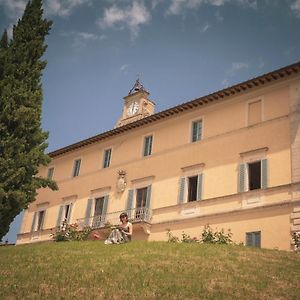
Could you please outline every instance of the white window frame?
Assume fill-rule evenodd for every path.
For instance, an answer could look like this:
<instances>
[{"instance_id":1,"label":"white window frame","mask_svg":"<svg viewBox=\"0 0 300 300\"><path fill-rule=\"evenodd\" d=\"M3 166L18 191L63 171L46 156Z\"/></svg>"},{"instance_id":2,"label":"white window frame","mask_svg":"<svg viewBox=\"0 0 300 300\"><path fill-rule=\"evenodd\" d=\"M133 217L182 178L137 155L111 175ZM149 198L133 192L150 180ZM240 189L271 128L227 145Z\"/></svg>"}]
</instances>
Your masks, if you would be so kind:
<instances>
[{"instance_id":1,"label":"white window frame","mask_svg":"<svg viewBox=\"0 0 300 300\"><path fill-rule=\"evenodd\" d=\"M72 176L72 178L75 178L79 176L82 165L82 158L80 157L76 158L73 160ZM80 163L78 173L77 175L73 175L75 174L75 166L77 161L79 161L80 159Z\"/></svg>"},{"instance_id":2,"label":"white window frame","mask_svg":"<svg viewBox=\"0 0 300 300\"><path fill-rule=\"evenodd\" d=\"M143 159L144 158L151 157L153 155L154 149L154 133L152 132L147 134L146 134L142 136L142 149L141 154ZM146 143L146 138L150 136L152 136L151 151L151 153L147 155L144 155Z\"/></svg>"},{"instance_id":3,"label":"white window frame","mask_svg":"<svg viewBox=\"0 0 300 300\"><path fill-rule=\"evenodd\" d=\"M189 123L189 132L188 143L192 143L193 144L202 141L204 138L204 117L202 116L198 116L198 117L191 119ZM196 121L201 121L201 139L200 139L196 141L192 141L193 131L193 123L198 122Z\"/></svg>"},{"instance_id":4,"label":"white window frame","mask_svg":"<svg viewBox=\"0 0 300 300\"><path fill-rule=\"evenodd\" d=\"M106 169L110 167L111 166L112 156L113 151L113 147L108 147L104 149L103 149L102 164L102 169ZM107 151L110 150L110 157L108 166L106 166L104 165L105 161L105 155L106 151Z\"/></svg>"},{"instance_id":5,"label":"white window frame","mask_svg":"<svg viewBox=\"0 0 300 300\"><path fill-rule=\"evenodd\" d=\"M55 167L53 166L49 167L48 166L47 173L47 179L51 179L52 180L54 176ZM49 177L49 173L52 168L53 172L52 170L52 175L53 176Z\"/></svg>"}]
</instances>

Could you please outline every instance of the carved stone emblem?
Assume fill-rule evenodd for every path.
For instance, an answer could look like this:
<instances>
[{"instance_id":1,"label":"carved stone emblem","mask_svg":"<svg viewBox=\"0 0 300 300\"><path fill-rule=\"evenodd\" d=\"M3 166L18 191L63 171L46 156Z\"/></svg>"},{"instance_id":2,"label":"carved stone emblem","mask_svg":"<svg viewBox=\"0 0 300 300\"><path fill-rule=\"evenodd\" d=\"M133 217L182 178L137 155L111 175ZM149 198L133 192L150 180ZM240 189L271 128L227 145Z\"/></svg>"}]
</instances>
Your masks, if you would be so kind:
<instances>
[{"instance_id":1,"label":"carved stone emblem","mask_svg":"<svg viewBox=\"0 0 300 300\"><path fill-rule=\"evenodd\" d=\"M122 192L125 190L127 184L126 179L126 172L124 170L120 170L118 171L117 188L117 192L121 193Z\"/></svg>"}]
</instances>

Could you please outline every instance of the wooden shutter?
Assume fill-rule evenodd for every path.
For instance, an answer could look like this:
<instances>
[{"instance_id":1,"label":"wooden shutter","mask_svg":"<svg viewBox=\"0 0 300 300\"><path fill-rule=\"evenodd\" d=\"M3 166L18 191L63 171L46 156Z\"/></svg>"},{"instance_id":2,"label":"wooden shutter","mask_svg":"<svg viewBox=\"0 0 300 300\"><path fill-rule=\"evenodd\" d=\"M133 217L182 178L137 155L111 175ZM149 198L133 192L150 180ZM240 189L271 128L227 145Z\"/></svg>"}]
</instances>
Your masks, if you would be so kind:
<instances>
[{"instance_id":1,"label":"wooden shutter","mask_svg":"<svg viewBox=\"0 0 300 300\"><path fill-rule=\"evenodd\" d=\"M44 225L46 214L46 210L44 210L42 216L41 224L40 229L43 230L44 229Z\"/></svg>"},{"instance_id":2,"label":"wooden shutter","mask_svg":"<svg viewBox=\"0 0 300 300\"><path fill-rule=\"evenodd\" d=\"M107 218L107 212L109 197L107 194L104 198L104 200L102 212L101 223L105 223Z\"/></svg>"},{"instance_id":3,"label":"wooden shutter","mask_svg":"<svg viewBox=\"0 0 300 300\"><path fill-rule=\"evenodd\" d=\"M86 211L85 218L85 224L86 226L90 225L90 219L89 219L91 216L92 207L93 203L93 199L89 198L91 199L88 199Z\"/></svg>"},{"instance_id":4,"label":"wooden shutter","mask_svg":"<svg viewBox=\"0 0 300 300\"><path fill-rule=\"evenodd\" d=\"M201 139L202 123L202 121L198 120L200 121L196 121L192 123L192 136L191 138L192 142L195 142Z\"/></svg>"},{"instance_id":5,"label":"wooden shutter","mask_svg":"<svg viewBox=\"0 0 300 300\"><path fill-rule=\"evenodd\" d=\"M57 217L56 227L59 227L61 225L62 221L62 216L64 208L64 207L62 204L59 209L58 218Z\"/></svg>"},{"instance_id":6,"label":"wooden shutter","mask_svg":"<svg viewBox=\"0 0 300 300\"><path fill-rule=\"evenodd\" d=\"M128 216L129 219L131 219L133 214L133 210L132 212L133 206L133 202L134 190L132 189L130 190L128 190L128 195L126 209Z\"/></svg>"},{"instance_id":7,"label":"wooden shutter","mask_svg":"<svg viewBox=\"0 0 300 300\"><path fill-rule=\"evenodd\" d=\"M197 200L202 200L202 196L203 180L203 174L198 174L197 183Z\"/></svg>"},{"instance_id":8,"label":"wooden shutter","mask_svg":"<svg viewBox=\"0 0 300 300\"><path fill-rule=\"evenodd\" d=\"M245 190L245 178L246 164L240 164L239 167L239 184L238 191L240 192L244 192Z\"/></svg>"},{"instance_id":9,"label":"wooden shutter","mask_svg":"<svg viewBox=\"0 0 300 300\"><path fill-rule=\"evenodd\" d=\"M69 206L69 210L67 218L67 223L70 224L71 215L73 206L73 203L70 203Z\"/></svg>"},{"instance_id":10,"label":"wooden shutter","mask_svg":"<svg viewBox=\"0 0 300 300\"><path fill-rule=\"evenodd\" d=\"M31 232L35 231L36 221L37 216L37 212L34 212L32 224L31 228Z\"/></svg>"},{"instance_id":11,"label":"wooden shutter","mask_svg":"<svg viewBox=\"0 0 300 300\"><path fill-rule=\"evenodd\" d=\"M151 195L151 191L152 187L150 184L147 188L146 203L146 208L150 209L148 208L150 208Z\"/></svg>"},{"instance_id":12,"label":"wooden shutter","mask_svg":"<svg viewBox=\"0 0 300 300\"><path fill-rule=\"evenodd\" d=\"M252 246L253 245L252 238L252 234L253 233L250 232L246 233L246 246Z\"/></svg>"},{"instance_id":13,"label":"wooden shutter","mask_svg":"<svg viewBox=\"0 0 300 300\"><path fill-rule=\"evenodd\" d=\"M179 189L178 202L179 204L184 202L184 197L185 181L185 177L180 177L179 184Z\"/></svg>"},{"instance_id":14,"label":"wooden shutter","mask_svg":"<svg viewBox=\"0 0 300 300\"><path fill-rule=\"evenodd\" d=\"M267 159L263 159L262 161L261 159L261 187L262 189L266 189L268 186L268 163Z\"/></svg>"}]
</instances>

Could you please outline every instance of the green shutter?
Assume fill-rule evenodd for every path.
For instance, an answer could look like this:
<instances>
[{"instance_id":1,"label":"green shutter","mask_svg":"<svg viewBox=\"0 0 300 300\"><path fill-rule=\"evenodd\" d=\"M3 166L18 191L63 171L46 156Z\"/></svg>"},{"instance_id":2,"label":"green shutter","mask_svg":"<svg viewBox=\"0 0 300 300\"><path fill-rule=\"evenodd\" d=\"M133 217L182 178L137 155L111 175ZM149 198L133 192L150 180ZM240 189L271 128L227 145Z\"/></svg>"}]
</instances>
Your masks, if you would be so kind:
<instances>
[{"instance_id":1,"label":"green shutter","mask_svg":"<svg viewBox=\"0 0 300 300\"><path fill-rule=\"evenodd\" d=\"M250 232L246 233L246 246L252 246L253 242L252 244L252 234L253 233Z\"/></svg>"},{"instance_id":2,"label":"green shutter","mask_svg":"<svg viewBox=\"0 0 300 300\"><path fill-rule=\"evenodd\" d=\"M31 228L31 232L35 231L36 221L37 216L37 212L34 212L32 224Z\"/></svg>"},{"instance_id":3,"label":"green shutter","mask_svg":"<svg viewBox=\"0 0 300 300\"><path fill-rule=\"evenodd\" d=\"M62 221L62 216L64 208L64 207L62 204L59 209L58 218L57 217L56 227L59 227L61 225Z\"/></svg>"},{"instance_id":4,"label":"green shutter","mask_svg":"<svg viewBox=\"0 0 300 300\"><path fill-rule=\"evenodd\" d=\"M197 200L202 200L202 196L203 180L203 174L198 174L197 183Z\"/></svg>"},{"instance_id":5,"label":"green shutter","mask_svg":"<svg viewBox=\"0 0 300 300\"><path fill-rule=\"evenodd\" d=\"M101 223L105 223L107 218L107 212L109 197L107 194L104 198L103 208L102 210Z\"/></svg>"},{"instance_id":6,"label":"green shutter","mask_svg":"<svg viewBox=\"0 0 300 300\"><path fill-rule=\"evenodd\" d=\"M40 229L43 230L44 229L44 225L46 213L46 211L45 209L42 215L42 217Z\"/></svg>"},{"instance_id":7,"label":"green shutter","mask_svg":"<svg viewBox=\"0 0 300 300\"><path fill-rule=\"evenodd\" d=\"M246 165L244 164L240 164L239 167L239 189L238 187L239 192L244 192L245 190L245 175Z\"/></svg>"},{"instance_id":8,"label":"green shutter","mask_svg":"<svg viewBox=\"0 0 300 300\"><path fill-rule=\"evenodd\" d=\"M93 203L93 199L89 198L91 199L88 199L86 211L85 218L85 225L88 225L86 226L90 225L90 219L89 219L91 216L92 207Z\"/></svg>"},{"instance_id":9,"label":"green shutter","mask_svg":"<svg viewBox=\"0 0 300 300\"><path fill-rule=\"evenodd\" d=\"M67 223L70 224L70 220L73 206L73 203L70 203L69 206L69 210L67 218Z\"/></svg>"},{"instance_id":10,"label":"green shutter","mask_svg":"<svg viewBox=\"0 0 300 300\"><path fill-rule=\"evenodd\" d=\"M180 177L179 185L179 189L178 202L179 204L184 202L184 197L185 181L185 177Z\"/></svg>"},{"instance_id":11,"label":"green shutter","mask_svg":"<svg viewBox=\"0 0 300 300\"><path fill-rule=\"evenodd\" d=\"M150 184L147 188L146 203L146 208L150 209L148 208L150 208L151 195L151 191L152 187Z\"/></svg>"},{"instance_id":12,"label":"green shutter","mask_svg":"<svg viewBox=\"0 0 300 300\"><path fill-rule=\"evenodd\" d=\"M266 189L268 186L268 163L267 159L263 159L261 162L261 187L262 189Z\"/></svg>"},{"instance_id":13,"label":"green shutter","mask_svg":"<svg viewBox=\"0 0 300 300\"><path fill-rule=\"evenodd\" d=\"M134 190L132 189L130 190L128 190L128 195L126 209L128 216L129 219L133 218L132 217L133 202Z\"/></svg>"},{"instance_id":14,"label":"green shutter","mask_svg":"<svg viewBox=\"0 0 300 300\"><path fill-rule=\"evenodd\" d=\"M261 232L254 232L253 235L254 244L252 244L256 247L261 248Z\"/></svg>"}]
</instances>

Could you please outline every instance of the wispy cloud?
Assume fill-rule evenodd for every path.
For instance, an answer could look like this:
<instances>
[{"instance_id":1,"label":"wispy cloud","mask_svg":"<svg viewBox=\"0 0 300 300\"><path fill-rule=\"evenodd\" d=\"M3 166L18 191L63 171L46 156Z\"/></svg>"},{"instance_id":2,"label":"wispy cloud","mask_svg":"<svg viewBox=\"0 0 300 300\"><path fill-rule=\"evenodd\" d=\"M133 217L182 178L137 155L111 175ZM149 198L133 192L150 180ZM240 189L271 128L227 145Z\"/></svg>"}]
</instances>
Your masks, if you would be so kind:
<instances>
[{"instance_id":1,"label":"wispy cloud","mask_svg":"<svg viewBox=\"0 0 300 300\"><path fill-rule=\"evenodd\" d=\"M51 15L56 15L62 17L64 17L69 16L76 7L86 4L90 5L91 4L93 0L46 0L44 4L46 14Z\"/></svg>"},{"instance_id":2,"label":"wispy cloud","mask_svg":"<svg viewBox=\"0 0 300 300\"><path fill-rule=\"evenodd\" d=\"M124 7L119 7L115 4L112 6L104 10L103 18L98 19L97 24L103 29L116 27L117 25L123 27L127 27L130 31L132 39L134 39L139 35L140 26L149 22L151 18L151 14L147 9L142 1L133 1L131 5Z\"/></svg>"},{"instance_id":3,"label":"wispy cloud","mask_svg":"<svg viewBox=\"0 0 300 300\"><path fill-rule=\"evenodd\" d=\"M99 35L93 34L95 33L83 32L71 31L69 32L61 32L60 35L65 37L69 37L73 39L72 42L72 48L79 50L80 50L85 47L86 47L89 42L96 41L104 40L107 37L103 34Z\"/></svg>"},{"instance_id":4,"label":"wispy cloud","mask_svg":"<svg viewBox=\"0 0 300 300\"><path fill-rule=\"evenodd\" d=\"M227 3L231 3L239 5L246 7L250 7L256 9L257 7L257 0L170 0L170 4L166 12L167 15L177 15L181 14L187 10L192 10L200 8L203 5L209 5L213 6L218 7L225 5Z\"/></svg>"},{"instance_id":5,"label":"wispy cloud","mask_svg":"<svg viewBox=\"0 0 300 300\"><path fill-rule=\"evenodd\" d=\"M128 70L130 66L129 64L123 64L120 68L120 72L124 74L128 74Z\"/></svg>"},{"instance_id":6,"label":"wispy cloud","mask_svg":"<svg viewBox=\"0 0 300 300\"><path fill-rule=\"evenodd\" d=\"M204 33L212 26L210 24L206 24L201 28L201 32Z\"/></svg>"},{"instance_id":7,"label":"wispy cloud","mask_svg":"<svg viewBox=\"0 0 300 300\"><path fill-rule=\"evenodd\" d=\"M2 6L3 7L6 14L9 18L14 19L20 18L25 8L27 1L28 0L0 0L0 6Z\"/></svg>"},{"instance_id":8,"label":"wispy cloud","mask_svg":"<svg viewBox=\"0 0 300 300\"><path fill-rule=\"evenodd\" d=\"M292 4L291 2L290 8L294 14L298 17L300 17L300 0L295 0Z\"/></svg>"},{"instance_id":9,"label":"wispy cloud","mask_svg":"<svg viewBox=\"0 0 300 300\"><path fill-rule=\"evenodd\" d=\"M244 62L234 62L230 65L232 66L225 72L227 76L223 80L221 83L221 85L226 87L229 86L229 78L233 77L239 72L242 70L247 69L249 68L249 64Z\"/></svg>"}]
</instances>

